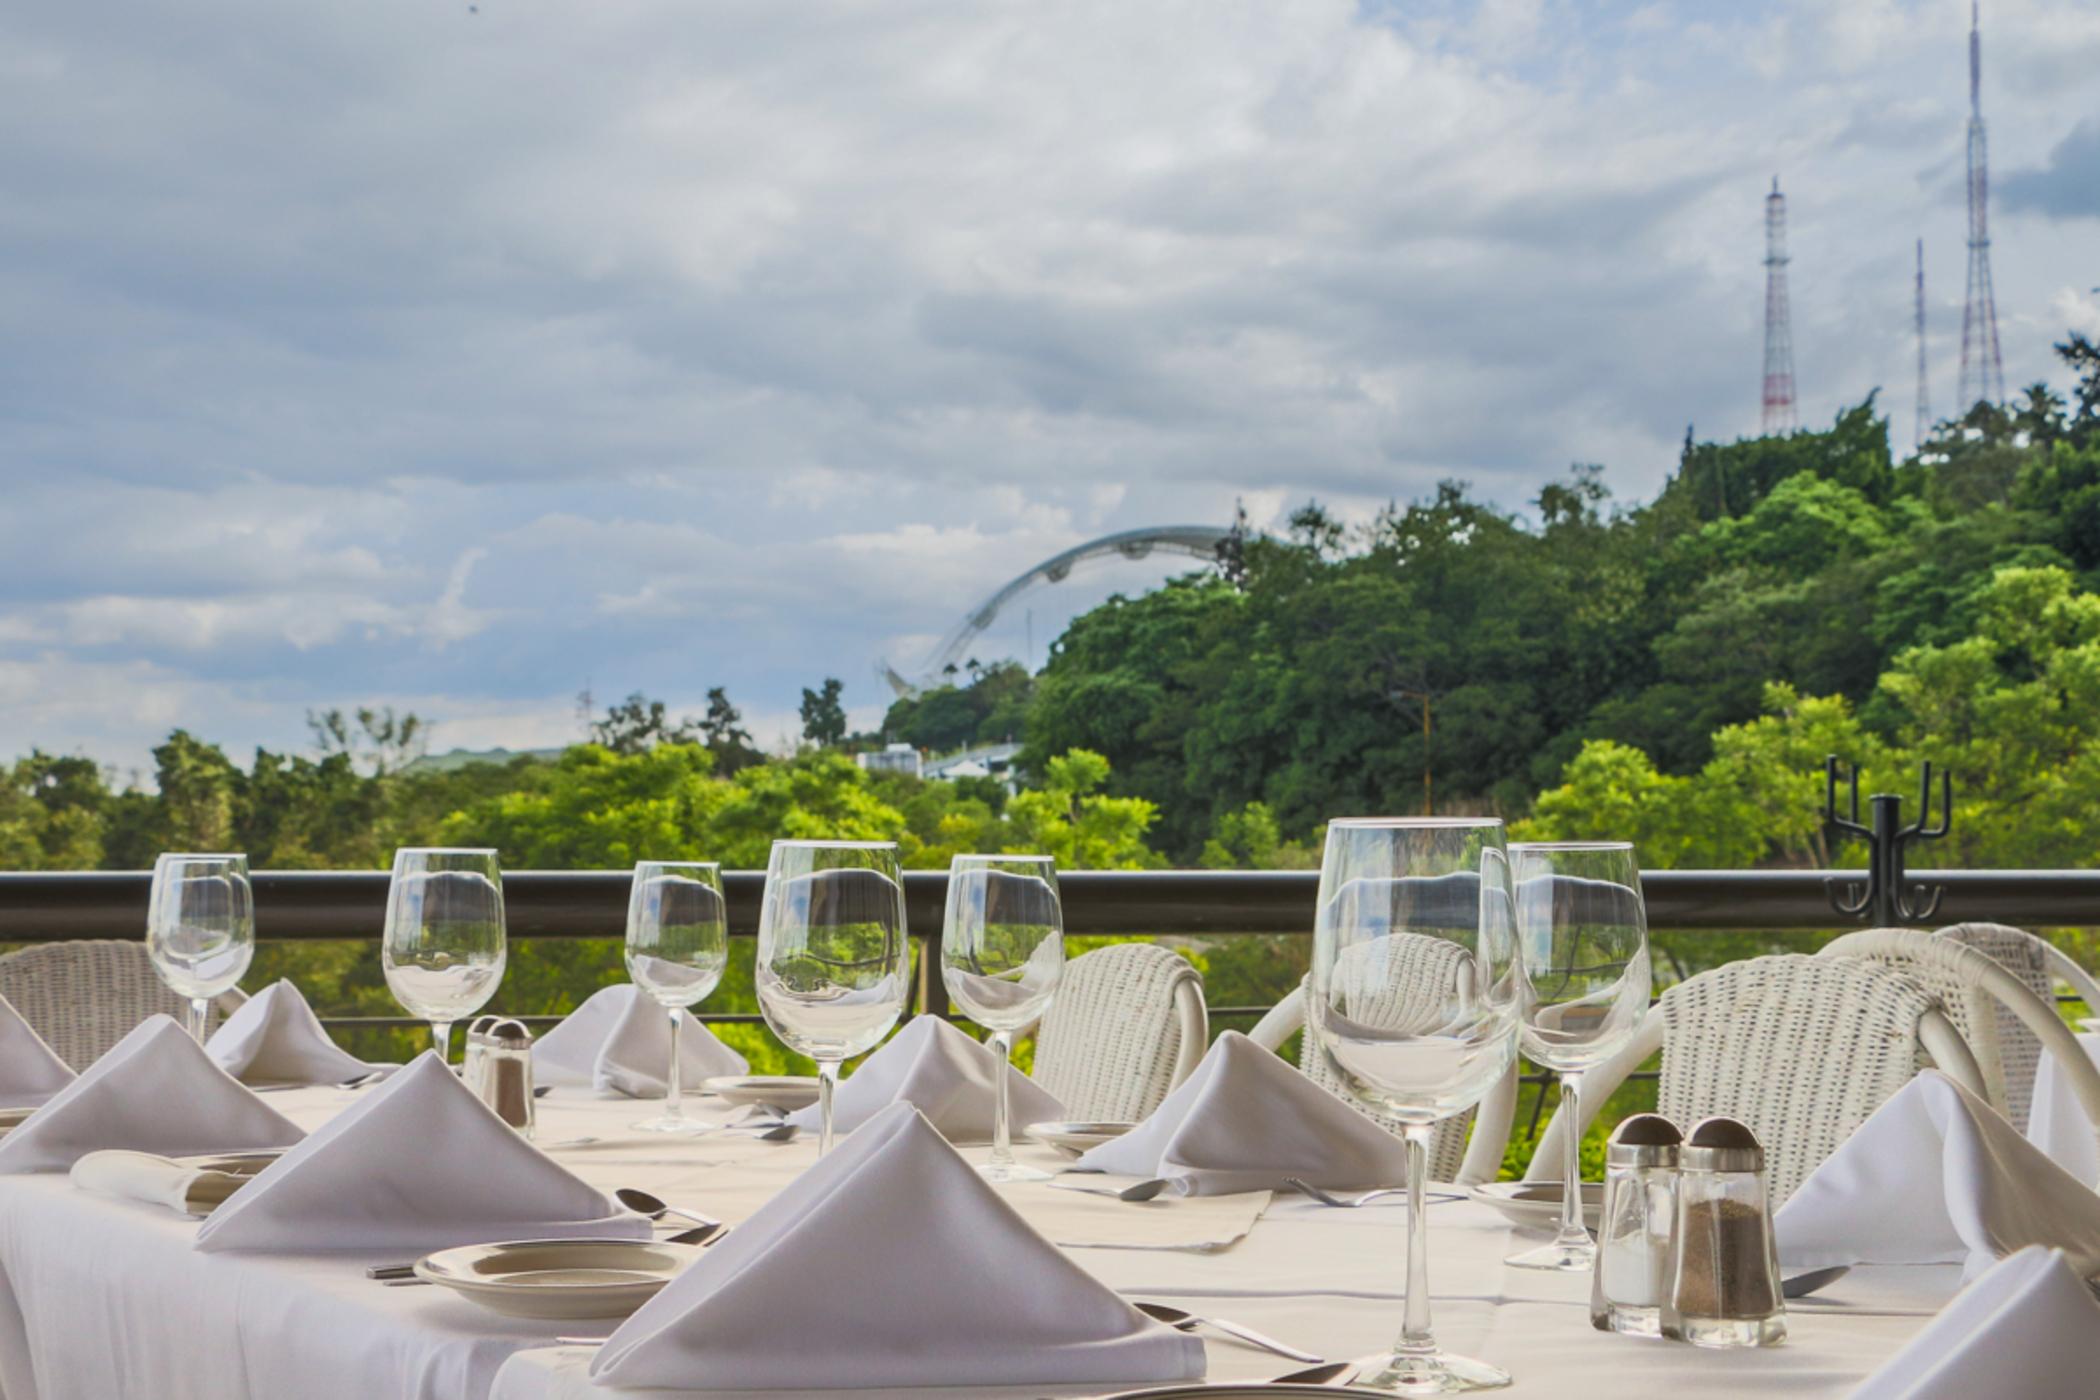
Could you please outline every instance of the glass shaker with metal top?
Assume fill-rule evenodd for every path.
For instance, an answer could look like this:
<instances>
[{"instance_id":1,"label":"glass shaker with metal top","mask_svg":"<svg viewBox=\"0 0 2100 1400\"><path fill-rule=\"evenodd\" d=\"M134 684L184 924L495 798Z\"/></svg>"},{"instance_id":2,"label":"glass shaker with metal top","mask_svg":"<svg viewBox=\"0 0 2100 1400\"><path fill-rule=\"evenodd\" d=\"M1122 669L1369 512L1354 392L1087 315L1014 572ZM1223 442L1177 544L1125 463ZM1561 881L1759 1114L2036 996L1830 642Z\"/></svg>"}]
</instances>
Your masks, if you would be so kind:
<instances>
[{"instance_id":1,"label":"glass shaker with metal top","mask_svg":"<svg viewBox=\"0 0 2100 1400\"><path fill-rule=\"evenodd\" d=\"M1650 1337L1660 1337L1662 1305L1672 1282L1672 1247L1682 1133L1668 1118L1644 1112L1620 1122L1606 1145L1604 1190L1591 1300L1591 1322L1600 1330Z\"/></svg>"},{"instance_id":2,"label":"glass shaker with metal top","mask_svg":"<svg viewBox=\"0 0 2100 1400\"><path fill-rule=\"evenodd\" d=\"M1760 1347L1780 1344L1787 1335L1763 1150L1750 1128L1729 1117L1709 1117L1694 1127L1681 1149L1674 1236L1675 1258L1671 1288L1662 1319L1665 1335L1708 1347Z\"/></svg>"}]
</instances>

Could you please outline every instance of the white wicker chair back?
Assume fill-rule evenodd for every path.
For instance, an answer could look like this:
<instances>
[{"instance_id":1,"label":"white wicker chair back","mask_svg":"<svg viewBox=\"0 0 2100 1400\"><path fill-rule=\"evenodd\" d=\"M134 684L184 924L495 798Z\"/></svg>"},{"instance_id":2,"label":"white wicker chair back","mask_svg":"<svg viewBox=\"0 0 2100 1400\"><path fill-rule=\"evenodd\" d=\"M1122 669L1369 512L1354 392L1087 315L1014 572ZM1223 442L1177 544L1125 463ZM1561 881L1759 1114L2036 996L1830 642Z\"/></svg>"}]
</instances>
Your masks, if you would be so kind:
<instances>
[{"instance_id":1,"label":"white wicker chair back","mask_svg":"<svg viewBox=\"0 0 2100 1400\"><path fill-rule=\"evenodd\" d=\"M1156 944L1128 943L1097 949L1067 963L1052 1003L1039 1024L1032 1077L1078 1121L1138 1121L1150 1113L1196 1067L1209 1043L1200 972L1184 957Z\"/></svg>"},{"instance_id":2,"label":"white wicker chair back","mask_svg":"<svg viewBox=\"0 0 2100 1400\"><path fill-rule=\"evenodd\" d=\"M165 1013L180 1021L187 1015L187 1002L162 983L141 940L78 940L29 946L0 957L0 996L4 996L65 1062L76 1070L85 1069L133 1028L153 1014ZM207 1031L216 1027L221 1008L215 1004L207 1019Z\"/></svg>"}]
</instances>

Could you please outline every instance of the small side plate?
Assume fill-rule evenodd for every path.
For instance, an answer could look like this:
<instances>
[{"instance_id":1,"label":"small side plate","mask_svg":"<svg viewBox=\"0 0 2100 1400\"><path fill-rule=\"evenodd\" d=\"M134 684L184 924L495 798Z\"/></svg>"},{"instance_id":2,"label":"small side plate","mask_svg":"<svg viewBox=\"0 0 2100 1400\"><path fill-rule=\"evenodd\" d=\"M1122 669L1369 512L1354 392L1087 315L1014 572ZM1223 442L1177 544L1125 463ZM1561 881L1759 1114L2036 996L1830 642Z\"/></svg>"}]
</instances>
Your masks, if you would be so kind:
<instances>
[{"instance_id":1,"label":"small side plate","mask_svg":"<svg viewBox=\"0 0 2100 1400\"><path fill-rule=\"evenodd\" d=\"M184 1167L212 1171L245 1178L257 1176L284 1155L284 1149L261 1149L177 1157L169 1159Z\"/></svg>"},{"instance_id":2,"label":"small side plate","mask_svg":"<svg viewBox=\"0 0 2100 1400\"><path fill-rule=\"evenodd\" d=\"M1047 1121L1030 1124L1024 1130L1026 1136L1075 1156L1123 1136L1135 1127L1136 1123L1111 1121L1081 1122Z\"/></svg>"},{"instance_id":3,"label":"small side plate","mask_svg":"<svg viewBox=\"0 0 2100 1400\"><path fill-rule=\"evenodd\" d=\"M582 1238L522 1241L459 1247L430 1255L414 1264L415 1277L455 1292L500 1314L537 1319L611 1318L630 1315L703 1253L698 1247L642 1240Z\"/></svg>"},{"instance_id":4,"label":"small side plate","mask_svg":"<svg viewBox=\"0 0 2100 1400\"><path fill-rule=\"evenodd\" d=\"M795 1076L735 1076L709 1078L703 1081L702 1091L739 1106L767 1105L790 1113L817 1101L819 1083L815 1077Z\"/></svg>"},{"instance_id":5,"label":"small side plate","mask_svg":"<svg viewBox=\"0 0 2100 1400\"><path fill-rule=\"evenodd\" d=\"M1492 1206L1518 1227L1552 1232L1559 1227L1562 1203L1562 1183L1550 1181L1492 1182L1474 1187L1468 1193L1475 1199ZM1598 1229L1603 1195L1602 1183L1584 1182L1581 1186L1584 1223L1593 1231Z\"/></svg>"}]
</instances>

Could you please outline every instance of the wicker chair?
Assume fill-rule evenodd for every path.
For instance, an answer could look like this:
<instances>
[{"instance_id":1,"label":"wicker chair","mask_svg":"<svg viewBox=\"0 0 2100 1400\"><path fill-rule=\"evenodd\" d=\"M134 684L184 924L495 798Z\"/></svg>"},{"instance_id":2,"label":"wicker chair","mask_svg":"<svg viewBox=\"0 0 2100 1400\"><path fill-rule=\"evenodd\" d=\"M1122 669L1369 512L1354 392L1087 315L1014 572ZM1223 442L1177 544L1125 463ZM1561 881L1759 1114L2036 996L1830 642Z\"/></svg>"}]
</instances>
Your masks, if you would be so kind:
<instances>
[{"instance_id":1,"label":"wicker chair","mask_svg":"<svg viewBox=\"0 0 2100 1400\"><path fill-rule=\"evenodd\" d=\"M1934 935L1975 948L2010 972L2052 1008L2060 981L2087 1005L2087 1015L2100 1015L2100 983L2053 943L2020 929L1997 923L1967 922L1938 928ZM2014 1123L2024 1128L2030 1114L2034 1077L2044 1045L2002 1004L1992 1010L1997 1030L1997 1050L2004 1077L2005 1099L2003 1107Z\"/></svg>"},{"instance_id":2,"label":"wicker chair","mask_svg":"<svg viewBox=\"0 0 2100 1400\"><path fill-rule=\"evenodd\" d=\"M2029 1115L2037 1066L2045 1050L2057 1059L2089 1119L2100 1129L2100 1072L2054 1009L2054 973L2045 952L2051 946L2023 931L2000 925L1961 925L1936 934L1892 928L1865 930L1843 935L1821 949L1819 956L1863 958L1897 968L1932 992L1974 1053L1990 1102L2023 1130Z\"/></svg>"},{"instance_id":3,"label":"wicker chair","mask_svg":"<svg viewBox=\"0 0 2100 1400\"><path fill-rule=\"evenodd\" d=\"M1518 1083L1514 1064L1476 1108L1441 1121L1436 1127L1429 1152L1428 1171L1432 1180L1472 1185L1495 1180L1502 1164L1513 1120ZM1279 1054L1282 1046L1304 1026L1306 988L1302 983L1266 1014L1249 1033L1250 1039ZM1307 1055L1301 1046L1299 1066L1304 1074L1398 1137L1401 1125L1366 1108L1346 1092L1323 1055Z\"/></svg>"},{"instance_id":4,"label":"wicker chair","mask_svg":"<svg viewBox=\"0 0 2100 1400\"><path fill-rule=\"evenodd\" d=\"M142 940L81 940L36 945L0 956L0 993L72 1069L85 1069L145 1019L158 1012L183 1021L189 1004L159 979ZM246 998L234 990L217 999L207 1016L207 1034L221 1016L239 1006Z\"/></svg>"},{"instance_id":5,"label":"wicker chair","mask_svg":"<svg viewBox=\"0 0 2100 1400\"><path fill-rule=\"evenodd\" d=\"M1710 1114L1728 1114L1746 1123L1764 1144L1775 1206L1918 1069L1921 1048L1942 1073L1979 1095L1986 1092L1976 1059L1930 990L1892 967L1852 958L1781 954L1729 963L1667 988L1630 1045L1582 1076L1578 1133L1633 1070L1660 1049L1663 1055L1658 1110L1684 1127ZM1559 1180L1561 1173L1560 1135L1568 1126L1557 1112L1537 1146L1528 1174L1535 1179Z\"/></svg>"},{"instance_id":6,"label":"wicker chair","mask_svg":"<svg viewBox=\"0 0 2100 1400\"><path fill-rule=\"evenodd\" d=\"M1078 1121L1138 1121L1152 1112L1171 1090L1190 1075L1208 1048L1208 1023L1200 972L1185 958L1156 944L1130 943L1103 947L1076 958L1064 968L1056 996L1039 1024L1032 1077Z\"/></svg>"}]
</instances>

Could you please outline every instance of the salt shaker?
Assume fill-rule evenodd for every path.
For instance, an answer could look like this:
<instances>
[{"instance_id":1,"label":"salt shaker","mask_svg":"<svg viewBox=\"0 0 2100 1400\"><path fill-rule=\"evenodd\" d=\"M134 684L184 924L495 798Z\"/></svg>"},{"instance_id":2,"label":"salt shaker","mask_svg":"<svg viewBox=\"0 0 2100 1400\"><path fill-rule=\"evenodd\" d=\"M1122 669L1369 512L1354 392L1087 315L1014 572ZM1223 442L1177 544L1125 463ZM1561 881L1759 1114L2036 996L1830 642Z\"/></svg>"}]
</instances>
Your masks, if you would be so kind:
<instances>
[{"instance_id":1,"label":"salt shaker","mask_svg":"<svg viewBox=\"0 0 2100 1400\"><path fill-rule=\"evenodd\" d=\"M1695 1126L1680 1150L1672 1283L1661 1322L1665 1335L1708 1347L1760 1347L1780 1344L1787 1333L1765 1169L1765 1152L1748 1126L1727 1117L1709 1117Z\"/></svg>"},{"instance_id":2,"label":"salt shaker","mask_svg":"<svg viewBox=\"0 0 2100 1400\"><path fill-rule=\"evenodd\" d=\"M1591 1320L1597 1329L1647 1337L1660 1337L1662 1304L1670 1284L1681 1136L1675 1124L1661 1115L1644 1113L1627 1118L1616 1127L1606 1145L1602 1212L1593 1273Z\"/></svg>"},{"instance_id":3,"label":"salt shaker","mask_svg":"<svg viewBox=\"0 0 2100 1400\"><path fill-rule=\"evenodd\" d=\"M479 1091L483 1101L507 1123L529 1138L533 1132L535 1102L531 1053L532 1037L520 1021L506 1018L495 1021L487 1031L483 1078Z\"/></svg>"}]
</instances>

